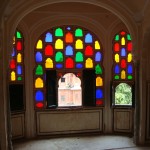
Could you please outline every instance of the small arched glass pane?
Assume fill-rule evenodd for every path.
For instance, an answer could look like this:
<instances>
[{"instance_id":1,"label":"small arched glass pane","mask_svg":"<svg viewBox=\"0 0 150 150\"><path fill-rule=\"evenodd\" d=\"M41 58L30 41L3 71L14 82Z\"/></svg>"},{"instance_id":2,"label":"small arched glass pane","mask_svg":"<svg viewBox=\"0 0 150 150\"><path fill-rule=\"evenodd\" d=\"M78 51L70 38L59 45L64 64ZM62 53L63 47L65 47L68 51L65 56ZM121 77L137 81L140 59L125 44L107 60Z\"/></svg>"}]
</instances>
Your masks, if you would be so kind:
<instances>
[{"instance_id":1,"label":"small arched glass pane","mask_svg":"<svg viewBox=\"0 0 150 150\"><path fill-rule=\"evenodd\" d=\"M35 95L35 99L37 102L45 100L44 99L44 95L42 91L38 90L39 91L36 91Z\"/></svg>"},{"instance_id":2,"label":"small arched glass pane","mask_svg":"<svg viewBox=\"0 0 150 150\"><path fill-rule=\"evenodd\" d=\"M78 62L83 62L83 54L81 52L77 52L76 54L75 61Z\"/></svg>"},{"instance_id":3,"label":"small arched glass pane","mask_svg":"<svg viewBox=\"0 0 150 150\"><path fill-rule=\"evenodd\" d=\"M100 45L98 41L95 41L95 50L100 50Z\"/></svg>"},{"instance_id":4,"label":"small arched glass pane","mask_svg":"<svg viewBox=\"0 0 150 150\"><path fill-rule=\"evenodd\" d=\"M43 75L43 67L40 65L39 64L36 68L35 74L38 75Z\"/></svg>"},{"instance_id":5,"label":"small arched glass pane","mask_svg":"<svg viewBox=\"0 0 150 150\"><path fill-rule=\"evenodd\" d=\"M53 42L52 35L49 31L47 34L46 32L45 42Z\"/></svg>"},{"instance_id":6,"label":"small arched glass pane","mask_svg":"<svg viewBox=\"0 0 150 150\"><path fill-rule=\"evenodd\" d=\"M43 45L42 40L38 40L36 47L36 49L42 49L43 47Z\"/></svg>"},{"instance_id":7,"label":"small arched glass pane","mask_svg":"<svg viewBox=\"0 0 150 150\"><path fill-rule=\"evenodd\" d=\"M119 52L120 48L120 47L119 43L115 43L114 46L114 50L115 52Z\"/></svg>"},{"instance_id":8,"label":"small arched glass pane","mask_svg":"<svg viewBox=\"0 0 150 150\"><path fill-rule=\"evenodd\" d=\"M127 70L128 74L132 74L133 73L133 69L132 65L128 65L128 66Z\"/></svg>"},{"instance_id":9,"label":"small arched glass pane","mask_svg":"<svg viewBox=\"0 0 150 150\"><path fill-rule=\"evenodd\" d=\"M121 54L122 58L124 56L126 56L126 50L127 49L123 48L121 50Z\"/></svg>"},{"instance_id":10,"label":"small arched glass pane","mask_svg":"<svg viewBox=\"0 0 150 150\"><path fill-rule=\"evenodd\" d=\"M85 56L93 56L93 48L91 46L87 46L85 50Z\"/></svg>"},{"instance_id":11,"label":"small arched glass pane","mask_svg":"<svg viewBox=\"0 0 150 150\"><path fill-rule=\"evenodd\" d=\"M22 61L22 55L23 54L19 53L17 55L17 63L21 63Z\"/></svg>"},{"instance_id":12,"label":"small arched glass pane","mask_svg":"<svg viewBox=\"0 0 150 150\"><path fill-rule=\"evenodd\" d=\"M98 63L95 68L95 74L102 74L102 68Z\"/></svg>"},{"instance_id":13,"label":"small arched glass pane","mask_svg":"<svg viewBox=\"0 0 150 150\"><path fill-rule=\"evenodd\" d=\"M65 54L67 56L72 56L73 54L73 47L69 45L66 47Z\"/></svg>"},{"instance_id":14,"label":"small arched glass pane","mask_svg":"<svg viewBox=\"0 0 150 150\"><path fill-rule=\"evenodd\" d=\"M58 62L63 62L63 56L62 52L57 52L55 57L55 61Z\"/></svg>"},{"instance_id":15,"label":"small arched glass pane","mask_svg":"<svg viewBox=\"0 0 150 150\"><path fill-rule=\"evenodd\" d=\"M91 34L89 33L85 35L85 43L93 43L93 39Z\"/></svg>"},{"instance_id":16,"label":"small arched glass pane","mask_svg":"<svg viewBox=\"0 0 150 150\"><path fill-rule=\"evenodd\" d=\"M117 64L120 60L119 54L115 54L115 61Z\"/></svg>"},{"instance_id":17,"label":"small arched glass pane","mask_svg":"<svg viewBox=\"0 0 150 150\"><path fill-rule=\"evenodd\" d=\"M67 69L68 68L74 68L74 62L72 58L67 58L66 61L65 65Z\"/></svg>"},{"instance_id":18,"label":"small arched glass pane","mask_svg":"<svg viewBox=\"0 0 150 150\"><path fill-rule=\"evenodd\" d=\"M36 52L35 58L37 63L40 62L42 62L43 58L42 60L42 53L40 52Z\"/></svg>"},{"instance_id":19,"label":"small arched glass pane","mask_svg":"<svg viewBox=\"0 0 150 150\"><path fill-rule=\"evenodd\" d=\"M55 36L62 37L63 35L63 30L61 28L57 28L55 31Z\"/></svg>"},{"instance_id":20,"label":"small arched glass pane","mask_svg":"<svg viewBox=\"0 0 150 150\"><path fill-rule=\"evenodd\" d=\"M45 55L48 56L53 56L53 47L51 45L47 45L45 48Z\"/></svg>"},{"instance_id":21,"label":"small arched glass pane","mask_svg":"<svg viewBox=\"0 0 150 150\"><path fill-rule=\"evenodd\" d=\"M132 60L132 55L133 54L129 53L127 58L127 62L131 62Z\"/></svg>"},{"instance_id":22,"label":"small arched glass pane","mask_svg":"<svg viewBox=\"0 0 150 150\"><path fill-rule=\"evenodd\" d=\"M102 99L103 97L103 91L100 89L96 89L96 99Z\"/></svg>"},{"instance_id":23,"label":"small arched glass pane","mask_svg":"<svg viewBox=\"0 0 150 150\"><path fill-rule=\"evenodd\" d=\"M125 70L122 70L121 73L121 79L126 79L126 74Z\"/></svg>"},{"instance_id":24,"label":"small arched glass pane","mask_svg":"<svg viewBox=\"0 0 150 150\"><path fill-rule=\"evenodd\" d=\"M82 40L78 39L75 44L75 48L78 49L83 49L83 44Z\"/></svg>"},{"instance_id":25,"label":"small arched glass pane","mask_svg":"<svg viewBox=\"0 0 150 150\"><path fill-rule=\"evenodd\" d=\"M16 67L16 63L15 59L12 59L10 62L10 69L15 69Z\"/></svg>"},{"instance_id":26,"label":"small arched glass pane","mask_svg":"<svg viewBox=\"0 0 150 150\"><path fill-rule=\"evenodd\" d=\"M22 66L21 65L17 65L17 73L18 75L22 75Z\"/></svg>"},{"instance_id":27,"label":"small arched glass pane","mask_svg":"<svg viewBox=\"0 0 150 150\"><path fill-rule=\"evenodd\" d=\"M11 81L15 81L16 79L16 74L13 70L11 73Z\"/></svg>"},{"instance_id":28,"label":"small arched glass pane","mask_svg":"<svg viewBox=\"0 0 150 150\"><path fill-rule=\"evenodd\" d=\"M22 43L19 41L18 40L16 47L16 48L18 51L22 50Z\"/></svg>"},{"instance_id":29,"label":"small arched glass pane","mask_svg":"<svg viewBox=\"0 0 150 150\"><path fill-rule=\"evenodd\" d=\"M21 33L18 31L16 33L16 37L17 39L21 39L22 37Z\"/></svg>"},{"instance_id":30,"label":"small arched glass pane","mask_svg":"<svg viewBox=\"0 0 150 150\"><path fill-rule=\"evenodd\" d=\"M61 39L57 39L55 43L55 49L63 49L63 41Z\"/></svg>"},{"instance_id":31,"label":"small arched glass pane","mask_svg":"<svg viewBox=\"0 0 150 150\"><path fill-rule=\"evenodd\" d=\"M75 30L75 37L82 37L83 36L83 32L82 29L79 28Z\"/></svg>"},{"instance_id":32,"label":"small arched glass pane","mask_svg":"<svg viewBox=\"0 0 150 150\"><path fill-rule=\"evenodd\" d=\"M93 68L93 60L91 58L87 58L85 63L85 67L88 68Z\"/></svg>"},{"instance_id":33,"label":"small arched glass pane","mask_svg":"<svg viewBox=\"0 0 150 150\"><path fill-rule=\"evenodd\" d=\"M72 33L68 32L65 37L65 42L68 43L73 43L73 37Z\"/></svg>"},{"instance_id":34,"label":"small arched glass pane","mask_svg":"<svg viewBox=\"0 0 150 150\"><path fill-rule=\"evenodd\" d=\"M126 43L125 38L123 36L121 39L121 45L125 45Z\"/></svg>"},{"instance_id":35,"label":"small arched glass pane","mask_svg":"<svg viewBox=\"0 0 150 150\"><path fill-rule=\"evenodd\" d=\"M119 74L120 72L120 66L117 64L115 67L115 71L114 69L115 74Z\"/></svg>"},{"instance_id":36,"label":"small arched glass pane","mask_svg":"<svg viewBox=\"0 0 150 150\"><path fill-rule=\"evenodd\" d=\"M100 62L102 58L102 56L101 52L97 52L95 55L95 60L96 62Z\"/></svg>"},{"instance_id":37,"label":"small arched glass pane","mask_svg":"<svg viewBox=\"0 0 150 150\"><path fill-rule=\"evenodd\" d=\"M96 80L96 86L103 86L103 79L101 77L97 77Z\"/></svg>"},{"instance_id":38,"label":"small arched glass pane","mask_svg":"<svg viewBox=\"0 0 150 150\"><path fill-rule=\"evenodd\" d=\"M43 85L43 81L40 77L36 79L35 82L35 88L43 88L44 84Z\"/></svg>"},{"instance_id":39,"label":"small arched glass pane","mask_svg":"<svg viewBox=\"0 0 150 150\"><path fill-rule=\"evenodd\" d=\"M49 58L47 58L45 62L45 68L53 68L53 60Z\"/></svg>"}]
</instances>

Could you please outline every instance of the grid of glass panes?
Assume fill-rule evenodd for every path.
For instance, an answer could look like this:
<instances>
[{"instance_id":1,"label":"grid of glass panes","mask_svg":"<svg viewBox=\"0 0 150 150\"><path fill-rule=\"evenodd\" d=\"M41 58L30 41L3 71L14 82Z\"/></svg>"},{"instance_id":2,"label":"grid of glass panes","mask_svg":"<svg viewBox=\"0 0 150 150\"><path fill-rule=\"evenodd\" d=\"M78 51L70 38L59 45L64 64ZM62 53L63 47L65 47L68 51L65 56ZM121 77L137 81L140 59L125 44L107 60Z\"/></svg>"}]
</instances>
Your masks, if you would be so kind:
<instances>
[{"instance_id":1,"label":"grid of glass panes","mask_svg":"<svg viewBox=\"0 0 150 150\"><path fill-rule=\"evenodd\" d=\"M132 43L130 34L124 31L122 31L115 35L113 42L113 55L114 59L113 72L113 80L127 80L132 81L134 78L134 70L132 56Z\"/></svg>"},{"instance_id":2,"label":"grid of glass panes","mask_svg":"<svg viewBox=\"0 0 150 150\"><path fill-rule=\"evenodd\" d=\"M99 106L103 105L103 100L104 96L103 89L103 79L102 52L102 48L98 39L96 36L87 30L80 27L70 26L61 26L63 27L58 27L50 29L43 33L37 41L35 48L35 61L36 65L35 70L35 82L34 80L35 93L34 98L35 96L35 107L37 108L41 108L46 107L45 96L45 71L51 69L61 70L66 69L64 70L71 69L77 69L81 70L86 68L87 69L95 69L96 79L96 84L95 82L96 89L95 93L96 97L96 105Z\"/></svg>"},{"instance_id":3,"label":"grid of glass panes","mask_svg":"<svg viewBox=\"0 0 150 150\"><path fill-rule=\"evenodd\" d=\"M13 38L13 47L11 57L12 55L9 66L10 72L9 78L10 82L19 82L19 83L23 81L23 71L24 67L23 54L24 49L22 48L24 48L23 43L24 42L23 39L22 34L21 32L17 30L15 33L14 37Z\"/></svg>"}]
</instances>

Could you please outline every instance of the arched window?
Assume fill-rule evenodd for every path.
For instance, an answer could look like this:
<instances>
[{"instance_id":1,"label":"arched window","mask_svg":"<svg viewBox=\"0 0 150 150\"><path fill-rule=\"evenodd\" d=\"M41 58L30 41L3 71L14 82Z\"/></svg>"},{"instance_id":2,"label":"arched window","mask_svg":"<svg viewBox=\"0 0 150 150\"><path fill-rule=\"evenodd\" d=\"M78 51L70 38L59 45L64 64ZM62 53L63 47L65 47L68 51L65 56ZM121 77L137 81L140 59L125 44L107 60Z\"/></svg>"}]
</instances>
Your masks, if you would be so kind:
<instances>
[{"instance_id":1,"label":"arched window","mask_svg":"<svg viewBox=\"0 0 150 150\"><path fill-rule=\"evenodd\" d=\"M112 73L113 77L113 105L117 105L115 106L122 105L128 105L132 106L134 102L133 100L133 96L130 95L133 95L134 87L134 66L132 56L132 43L130 34L125 31L121 31L117 34L116 34L113 40L113 69ZM129 96L128 98L126 97Z\"/></svg>"},{"instance_id":2,"label":"arched window","mask_svg":"<svg viewBox=\"0 0 150 150\"><path fill-rule=\"evenodd\" d=\"M23 97L24 89L24 43L23 34L18 30L16 30L13 39L13 47L12 51L11 58L9 65L9 92L10 106L12 111L14 111L23 110L24 108L24 95Z\"/></svg>"},{"instance_id":3,"label":"arched window","mask_svg":"<svg viewBox=\"0 0 150 150\"><path fill-rule=\"evenodd\" d=\"M56 107L83 106L104 106L104 93L103 89L104 83L103 57L103 52L102 47L98 38L91 32L86 29L80 27L72 26L61 26L59 27L55 27L46 31L37 39L37 43L35 45L35 61L34 84L34 92L35 108L47 108ZM70 100L66 100L63 93L58 92L60 88L64 90L66 89L65 83L68 83L68 78L74 80L78 80L80 84L79 88L81 89L78 95L78 101L73 99L72 103L66 103ZM72 88L68 90L76 93L76 97L78 93L75 92L76 88ZM82 84L82 89L80 88Z\"/></svg>"}]
</instances>

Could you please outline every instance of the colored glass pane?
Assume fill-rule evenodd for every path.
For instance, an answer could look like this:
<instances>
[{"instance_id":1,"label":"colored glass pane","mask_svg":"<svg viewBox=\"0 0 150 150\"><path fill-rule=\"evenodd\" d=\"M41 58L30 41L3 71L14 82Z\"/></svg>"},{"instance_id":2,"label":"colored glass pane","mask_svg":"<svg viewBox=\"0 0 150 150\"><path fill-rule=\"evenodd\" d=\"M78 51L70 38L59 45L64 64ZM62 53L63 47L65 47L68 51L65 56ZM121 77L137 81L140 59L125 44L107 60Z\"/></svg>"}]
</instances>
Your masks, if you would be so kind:
<instances>
[{"instance_id":1,"label":"colored glass pane","mask_svg":"<svg viewBox=\"0 0 150 150\"><path fill-rule=\"evenodd\" d=\"M48 56L52 56L53 54L53 47L51 45L47 45L45 48L45 55Z\"/></svg>"},{"instance_id":2,"label":"colored glass pane","mask_svg":"<svg viewBox=\"0 0 150 150\"><path fill-rule=\"evenodd\" d=\"M36 47L36 49L42 49L43 47L43 45L42 40L38 40Z\"/></svg>"},{"instance_id":3,"label":"colored glass pane","mask_svg":"<svg viewBox=\"0 0 150 150\"><path fill-rule=\"evenodd\" d=\"M22 43L19 41L18 40L16 47L16 48L18 51L22 50Z\"/></svg>"},{"instance_id":4,"label":"colored glass pane","mask_svg":"<svg viewBox=\"0 0 150 150\"><path fill-rule=\"evenodd\" d=\"M115 78L117 81L119 79L119 75L115 75L114 79Z\"/></svg>"},{"instance_id":5,"label":"colored glass pane","mask_svg":"<svg viewBox=\"0 0 150 150\"><path fill-rule=\"evenodd\" d=\"M98 63L95 67L95 73L98 74L102 74L102 68Z\"/></svg>"},{"instance_id":6,"label":"colored glass pane","mask_svg":"<svg viewBox=\"0 0 150 150\"><path fill-rule=\"evenodd\" d=\"M121 79L125 79L126 77L126 73L123 69L121 72Z\"/></svg>"},{"instance_id":7,"label":"colored glass pane","mask_svg":"<svg viewBox=\"0 0 150 150\"><path fill-rule=\"evenodd\" d=\"M36 107L39 108L43 108L44 104L41 102L37 103L36 102Z\"/></svg>"},{"instance_id":8,"label":"colored glass pane","mask_svg":"<svg viewBox=\"0 0 150 150\"><path fill-rule=\"evenodd\" d=\"M121 31L120 33L123 37L126 33L125 31Z\"/></svg>"},{"instance_id":9,"label":"colored glass pane","mask_svg":"<svg viewBox=\"0 0 150 150\"><path fill-rule=\"evenodd\" d=\"M22 36L20 32L18 30L16 33L16 38L18 39L22 38Z\"/></svg>"},{"instance_id":10,"label":"colored glass pane","mask_svg":"<svg viewBox=\"0 0 150 150\"><path fill-rule=\"evenodd\" d=\"M22 74L22 66L21 65L17 65L17 74L20 75Z\"/></svg>"},{"instance_id":11,"label":"colored glass pane","mask_svg":"<svg viewBox=\"0 0 150 150\"><path fill-rule=\"evenodd\" d=\"M16 74L13 70L11 73L11 81L15 81L16 79Z\"/></svg>"},{"instance_id":12,"label":"colored glass pane","mask_svg":"<svg viewBox=\"0 0 150 150\"><path fill-rule=\"evenodd\" d=\"M18 77L17 80L20 81L22 80L22 77Z\"/></svg>"},{"instance_id":13,"label":"colored glass pane","mask_svg":"<svg viewBox=\"0 0 150 150\"><path fill-rule=\"evenodd\" d=\"M36 60L36 62L42 62L43 58L42 60L42 53L40 52L36 52L35 58Z\"/></svg>"},{"instance_id":14,"label":"colored glass pane","mask_svg":"<svg viewBox=\"0 0 150 150\"><path fill-rule=\"evenodd\" d=\"M68 43L73 43L73 37L72 33L68 32L65 37L65 42Z\"/></svg>"},{"instance_id":15,"label":"colored glass pane","mask_svg":"<svg viewBox=\"0 0 150 150\"><path fill-rule=\"evenodd\" d=\"M15 48L13 48L11 56L14 57L16 55L16 51Z\"/></svg>"},{"instance_id":16,"label":"colored glass pane","mask_svg":"<svg viewBox=\"0 0 150 150\"><path fill-rule=\"evenodd\" d=\"M65 54L67 56L72 56L73 54L73 47L69 45L66 47Z\"/></svg>"},{"instance_id":17,"label":"colored glass pane","mask_svg":"<svg viewBox=\"0 0 150 150\"><path fill-rule=\"evenodd\" d=\"M125 45L126 43L125 42L125 38L123 36L121 39L121 45Z\"/></svg>"},{"instance_id":18,"label":"colored glass pane","mask_svg":"<svg viewBox=\"0 0 150 150\"><path fill-rule=\"evenodd\" d=\"M134 79L133 78L133 76L132 75L128 75L127 79L128 78L130 80Z\"/></svg>"},{"instance_id":19,"label":"colored glass pane","mask_svg":"<svg viewBox=\"0 0 150 150\"><path fill-rule=\"evenodd\" d=\"M76 68L80 69L83 68L83 64L77 63L76 66Z\"/></svg>"},{"instance_id":20,"label":"colored glass pane","mask_svg":"<svg viewBox=\"0 0 150 150\"><path fill-rule=\"evenodd\" d=\"M85 43L92 43L93 42L92 35L89 33L85 35Z\"/></svg>"},{"instance_id":21,"label":"colored glass pane","mask_svg":"<svg viewBox=\"0 0 150 150\"><path fill-rule=\"evenodd\" d=\"M74 68L74 62L72 58L67 58L66 61L65 66L66 64L66 68Z\"/></svg>"},{"instance_id":22,"label":"colored glass pane","mask_svg":"<svg viewBox=\"0 0 150 150\"><path fill-rule=\"evenodd\" d=\"M38 90L37 92L36 90L35 96L35 100L38 101L43 101L44 99L44 95L42 91Z\"/></svg>"},{"instance_id":23,"label":"colored glass pane","mask_svg":"<svg viewBox=\"0 0 150 150\"><path fill-rule=\"evenodd\" d=\"M83 32L81 28L80 30L79 28L75 30L75 36L78 37L82 37L83 36Z\"/></svg>"},{"instance_id":24,"label":"colored glass pane","mask_svg":"<svg viewBox=\"0 0 150 150\"><path fill-rule=\"evenodd\" d=\"M62 52L57 52L55 57L55 61L58 62L63 62L63 56Z\"/></svg>"},{"instance_id":25,"label":"colored glass pane","mask_svg":"<svg viewBox=\"0 0 150 150\"><path fill-rule=\"evenodd\" d=\"M91 46L87 46L85 50L85 55L88 56L92 56L93 54L93 48Z\"/></svg>"},{"instance_id":26,"label":"colored glass pane","mask_svg":"<svg viewBox=\"0 0 150 150\"><path fill-rule=\"evenodd\" d=\"M53 68L53 61L49 58L47 58L45 62L45 68Z\"/></svg>"},{"instance_id":27,"label":"colored glass pane","mask_svg":"<svg viewBox=\"0 0 150 150\"><path fill-rule=\"evenodd\" d=\"M114 46L114 50L115 52L119 52L120 48L120 47L119 43L115 43Z\"/></svg>"},{"instance_id":28,"label":"colored glass pane","mask_svg":"<svg viewBox=\"0 0 150 150\"><path fill-rule=\"evenodd\" d=\"M61 39L57 39L55 43L55 49L63 49L63 41Z\"/></svg>"},{"instance_id":29,"label":"colored glass pane","mask_svg":"<svg viewBox=\"0 0 150 150\"><path fill-rule=\"evenodd\" d=\"M96 99L100 99L103 98L103 91L100 89L96 89Z\"/></svg>"},{"instance_id":30,"label":"colored glass pane","mask_svg":"<svg viewBox=\"0 0 150 150\"><path fill-rule=\"evenodd\" d=\"M36 68L35 74L38 75L43 75L43 67L40 65L39 64Z\"/></svg>"},{"instance_id":31,"label":"colored glass pane","mask_svg":"<svg viewBox=\"0 0 150 150\"><path fill-rule=\"evenodd\" d=\"M15 69L16 67L16 62L13 58L10 62L10 69Z\"/></svg>"},{"instance_id":32,"label":"colored glass pane","mask_svg":"<svg viewBox=\"0 0 150 150\"><path fill-rule=\"evenodd\" d=\"M55 31L55 36L57 36L62 37L63 35L63 30L61 28L57 28Z\"/></svg>"},{"instance_id":33,"label":"colored glass pane","mask_svg":"<svg viewBox=\"0 0 150 150\"><path fill-rule=\"evenodd\" d=\"M77 52L76 54L75 61L78 62L83 62L83 54L81 52Z\"/></svg>"},{"instance_id":34,"label":"colored glass pane","mask_svg":"<svg viewBox=\"0 0 150 150\"><path fill-rule=\"evenodd\" d=\"M97 52L95 55L95 60L96 62L100 62L102 58L102 56L101 52Z\"/></svg>"},{"instance_id":35,"label":"colored glass pane","mask_svg":"<svg viewBox=\"0 0 150 150\"><path fill-rule=\"evenodd\" d=\"M121 56L126 56L126 49L125 48L121 48Z\"/></svg>"},{"instance_id":36,"label":"colored glass pane","mask_svg":"<svg viewBox=\"0 0 150 150\"><path fill-rule=\"evenodd\" d=\"M59 69L63 68L63 64L56 64L56 68Z\"/></svg>"},{"instance_id":37,"label":"colored glass pane","mask_svg":"<svg viewBox=\"0 0 150 150\"><path fill-rule=\"evenodd\" d=\"M132 55L133 54L129 53L127 58L127 62L131 62L132 60Z\"/></svg>"},{"instance_id":38,"label":"colored glass pane","mask_svg":"<svg viewBox=\"0 0 150 150\"><path fill-rule=\"evenodd\" d=\"M48 32L47 34L46 32L45 42L53 42L52 35L52 34Z\"/></svg>"},{"instance_id":39,"label":"colored glass pane","mask_svg":"<svg viewBox=\"0 0 150 150\"><path fill-rule=\"evenodd\" d=\"M133 73L133 69L132 65L128 65L127 70L128 74L132 74Z\"/></svg>"},{"instance_id":40,"label":"colored glass pane","mask_svg":"<svg viewBox=\"0 0 150 150\"><path fill-rule=\"evenodd\" d=\"M126 61L127 60L123 59L121 61L121 68L126 68Z\"/></svg>"},{"instance_id":41,"label":"colored glass pane","mask_svg":"<svg viewBox=\"0 0 150 150\"><path fill-rule=\"evenodd\" d=\"M35 81L35 88L43 88L44 84L43 85L43 80L41 78L37 78Z\"/></svg>"},{"instance_id":42,"label":"colored glass pane","mask_svg":"<svg viewBox=\"0 0 150 150\"><path fill-rule=\"evenodd\" d=\"M78 49L83 49L83 43L79 38L77 41L76 39L75 48Z\"/></svg>"},{"instance_id":43,"label":"colored glass pane","mask_svg":"<svg viewBox=\"0 0 150 150\"><path fill-rule=\"evenodd\" d=\"M85 63L85 67L88 68L93 68L93 62L91 58L87 58Z\"/></svg>"},{"instance_id":44,"label":"colored glass pane","mask_svg":"<svg viewBox=\"0 0 150 150\"><path fill-rule=\"evenodd\" d=\"M95 41L95 50L99 50L100 49L100 45L98 41Z\"/></svg>"},{"instance_id":45,"label":"colored glass pane","mask_svg":"<svg viewBox=\"0 0 150 150\"><path fill-rule=\"evenodd\" d=\"M119 35L116 35L115 37L115 41L119 41L120 38Z\"/></svg>"},{"instance_id":46,"label":"colored glass pane","mask_svg":"<svg viewBox=\"0 0 150 150\"><path fill-rule=\"evenodd\" d=\"M120 72L120 66L118 65L116 65L115 68L114 72L115 70L115 74L119 74Z\"/></svg>"},{"instance_id":47,"label":"colored glass pane","mask_svg":"<svg viewBox=\"0 0 150 150\"><path fill-rule=\"evenodd\" d=\"M21 63L22 61L22 57L21 53L18 53L17 56L17 63Z\"/></svg>"},{"instance_id":48,"label":"colored glass pane","mask_svg":"<svg viewBox=\"0 0 150 150\"><path fill-rule=\"evenodd\" d=\"M115 61L117 64L120 60L120 58L119 54L115 54Z\"/></svg>"},{"instance_id":49,"label":"colored glass pane","mask_svg":"<svg viewBox=\"0 0 150 150\"><path fill-rule=\"evenodd\" d=\"M96 100L96 104L97 106L102 105L103 105L103 100L98 100L100 99Z\"/></svg>"},{"instance_id":50,"label":"colored glass pane","mask_svg":"<svg viewBox=\"0 0 150 150\"><path fill-rule=\"evenodd\" d=\"M101 77L97 77L96 80L96 86L103 86L103 79Z\"/></svg>"},{"instance_id":51,"label":"colored glass pane","mask_svg":"<svg viewBox=\"0 0 150 150\"><path fill-rule=\"evenodd\" d=\"M130 34L127 34L127 40L131 40L131 38Z\"/></svg>"},{"instance_id":52,"label":"colored glass pane","mask_svg":"<svg viewBox=\"0 0 150 150\"><path fill-rule=\"evenodd\" d=\"M132 51L132 42L128 42L127 45L127 49L128 51Z\"/></svg>"}]
</instances>

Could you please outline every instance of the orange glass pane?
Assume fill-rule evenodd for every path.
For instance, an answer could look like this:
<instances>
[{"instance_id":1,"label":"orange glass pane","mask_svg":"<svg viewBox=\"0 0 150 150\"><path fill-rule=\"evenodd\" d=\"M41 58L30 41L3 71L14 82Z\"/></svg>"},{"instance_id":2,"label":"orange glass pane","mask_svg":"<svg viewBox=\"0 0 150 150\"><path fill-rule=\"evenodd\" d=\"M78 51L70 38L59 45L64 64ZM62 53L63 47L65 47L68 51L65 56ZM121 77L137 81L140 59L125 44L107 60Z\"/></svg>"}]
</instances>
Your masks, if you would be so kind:
<instances>
[{"instance_id":1,"label":"orange glass pane","mask_svg":"<svg viewBox=\"0 0 150 150\"><path fill-rule=\"evenodd\" d=\"M21 53L18 53L17 56L17 63L21 63L22 61L22 57Z\"/></svg>"},{"instance_id":2,"label":"orange glass pane","mask_svg":"<svg viewBox=\"0 0 150 150\"><path fill-rule=\"evenodd\" d=\"M37 78L35 81L35 88L43 88L43 80L41 78Z\"/></svg>"},{"instance_id":3,"label":"orange glass pane","mask_svg":"<svg viewBox=\"0 0 150 150\"><path fill-rule=\"evenodd\" d=\"M16 74L13 70L11 73L11 81L15 81L16 79Z\"/></svg>"},{"instance_id":4,"label":"orange glass pane","mask_svg":"<svg viewBox=\"0 0 150 150\"><path fill-rule=\"evenodd\" d=\"M132 55L133 54L129 53L127 58L127 62L131 62L132 60Z\"/></svg>"},{"instance_id":5,"label":"orange glass pane","mask_svg":"<svg viewBox=\"0 0 150 150\"><path fill-rule=\"evenodd\" d=\"M93 62L91 58L87 58L85 63L85 67L88 68L93 68Z\"/></svg>"},{"instance_id":6,"label":"orange glass pane","mask_svg":"<svg viewBox=\"0 0 150 150\"><path fill-rule=\"evenodd\" d=\"M72 43L73 41L73 35L69 32L68 32L65 37L65 42L68 43Z\"/></svg>"},{"instance_id":7,"label":"orange glass pane","mask_svg":"<svg viewBox=\"0 0 150 150\"><path fill-rule=\"evenodd\" d=\"M63 41L61 39L57 39L55 43L55 49L63 49Z\"/></svg>"},{"instance_id":8,"label":"orange glass pane","mask_svg":"<svg viewBox=\"0 0 150 150\"><path fill-rule=\"evenodd\" d=\"M53 61L49 58L47 58L45 62L45 68L53 68Z\"/></svg>"},{"instance_id":9,"label":"orange glass pane","mask_svg":"<svg viewBox=\"0 0 150 150\"><path fill-rule=\"evenodd\" d=\"M101 77L97 77L96 80L96 86L103 86L103 79Z\"/></svg>"},{"instance_id":10,"label":"orange glass pane","mask_svg":"<svg viewBox=\"0 0 150 150\"><path fill-rule=\"evenodd\" d=\"M75 48L78 49L83 49L83 42L79 39L78 39L75 44Z\"/></svg>"},{"instance_id":11,"label":"orange glass pane","mask_svg":"<svg viewBox=\"0 0 150 150\"><path fill-rule=\"evenodd\" d=\"M42 40L38 40L36 47L38 49L42 49L43 47L43 45Z\"/></svg>"},{"instance_id":12,"label":"orange glass pane","mask_svg":"<svg viewBox=\"0 0 150 150\"><path fill-rule=\"evenodd\" d=\"M121 79L125 79L126 77L126 73L123 69L121 72Z\"/></svg>"},{"instance_id":13,"label":"orange glass pane","mask_svg":"<svg viewBox=\"0 0 150 150\"><path fill-rule=\"evenodd\" d=\"M115 61L117 64L120 60L119 54L115 54Z\"/></svg>"}]
</instances>

